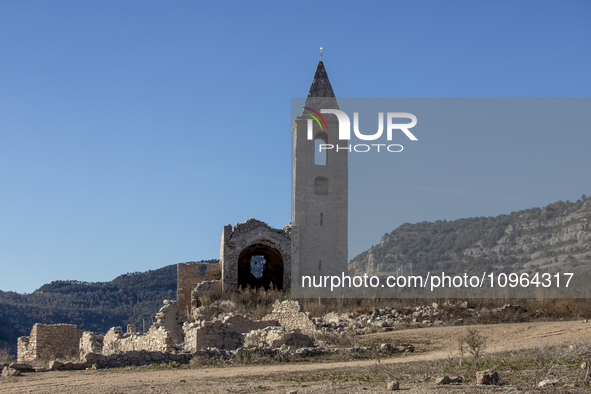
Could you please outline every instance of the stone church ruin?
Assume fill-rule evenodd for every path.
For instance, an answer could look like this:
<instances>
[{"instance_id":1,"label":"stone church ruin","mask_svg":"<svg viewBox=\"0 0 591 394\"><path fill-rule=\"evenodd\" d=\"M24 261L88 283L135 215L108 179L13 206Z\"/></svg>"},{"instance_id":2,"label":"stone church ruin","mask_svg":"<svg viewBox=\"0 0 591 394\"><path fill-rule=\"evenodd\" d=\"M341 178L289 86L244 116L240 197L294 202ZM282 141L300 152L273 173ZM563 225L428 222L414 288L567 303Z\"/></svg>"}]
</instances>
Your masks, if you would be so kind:
<instances>
[{"instance_id":1,"label":"stone church ruin","mask_svg":"<svg viewBox=\"0 0 591 394\"><path fill-rule=\"evenodd\" d=\"M235 291L249 287L289 291L300 272L317 272L336 267L347 269L347 204L348 172L346 152L327 152L323 163L315 162L315 144L319 139L326 143L335 143L338 138L338 123L327 115L329 128L322 130L309 122L313 119L303 112L292 124L293 160L292 187L292 222L280 230L260 221L252 218L233 226L225 225L221 234L219 263L178 263L177 268L177 301L166 301L156 316L156 321L147 332L137 332L135 326L113 327L104 335L98 335L67 324L49 325L35 324L29 337L18 338L18 362L28 362L50 358L59 359L79 358L79 363L54 362L49 369L79 369L91 366L106 367L125 365L144 365L154 362L187 362L193 353L213 349L232 351L251 347L278 348L282 346L305 347L313 343L308 335L317 331L317 325L297 301L276 302L272 313L257 321L238 314L221 315L210 321L198 314L199 295L206 291ZM319 61L305 106L319 110L321 105L328 103L328 108L339 109L323 63ZM308 138L311 131L315 138Z\"/></svg>"},{"instance_id":2,"label":"stone church ruin","mask_svg":"<svg viewBox=\"0 0 591 394\"><path fill-rule=\"evenodd\" d=\"M326 114L326 131L319 125L313 123L309 111L339 108L323 62L319 61L302 114L295 119L292 126L292 203L292 222L282 229L275 229L263 222L252 218L242 223L225 226L222 233L218 266L201 263L181 263L177 265L177 298L181 312L199 306L198 295L204 291L211 290L235 291L241 288L275 288L281 290L292 290L299 289L297 281L292 288L292 279L297 280L303 275L326 274L331 271L346 271L348 259L348 165L347 150L325 152L324 160L317 160L315 149L318 140L326 144L338 142L338 122L334 115Z\"/></svg>"}]
</instances>

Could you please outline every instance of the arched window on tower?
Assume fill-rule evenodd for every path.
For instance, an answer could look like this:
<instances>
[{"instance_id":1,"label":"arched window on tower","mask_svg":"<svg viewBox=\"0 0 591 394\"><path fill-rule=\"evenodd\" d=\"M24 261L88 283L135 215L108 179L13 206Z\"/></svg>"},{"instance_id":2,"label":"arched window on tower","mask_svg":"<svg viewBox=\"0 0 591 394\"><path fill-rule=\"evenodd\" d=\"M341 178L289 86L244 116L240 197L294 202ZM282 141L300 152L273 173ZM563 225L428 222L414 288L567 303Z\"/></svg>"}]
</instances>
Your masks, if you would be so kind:
<instances>
[{"instance_id":1,"label":"arched window on tower","mask_svg":"<svg viewBox=\"0 0 591 394\"><path fill-rule=\"evenodd\" d=\"M328 160L327 150L323 147L321 151L321 145L328 144L328 136L325 132L321 131L316 134L314 142L314 147L315 151L314 158L314 165L326 165Z\"/></svg>"}]
</instances>

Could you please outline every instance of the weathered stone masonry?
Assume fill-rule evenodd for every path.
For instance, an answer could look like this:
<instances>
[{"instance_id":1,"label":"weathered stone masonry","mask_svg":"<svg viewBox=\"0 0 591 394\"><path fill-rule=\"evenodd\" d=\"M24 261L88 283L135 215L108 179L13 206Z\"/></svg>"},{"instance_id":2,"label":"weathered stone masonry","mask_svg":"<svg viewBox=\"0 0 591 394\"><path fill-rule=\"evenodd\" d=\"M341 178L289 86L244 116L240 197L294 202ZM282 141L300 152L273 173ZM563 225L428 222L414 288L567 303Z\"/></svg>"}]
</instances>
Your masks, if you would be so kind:
<instances>
[{"instance_id":1,"label":"weathered stone masonry","mask_svg":"<svg viewBox=\"0 0 591 394\"><path fill-rule=\"evenodd\" d=\"M77 358L79 352L80 340L83 334L83 330L79 329L74 325L66 324L45 325L38 323L33 326L30 336L26 337L19 337L17 340L17 345L18 361L32 361L41 358L46 358L50 357L59 358Z\"/></svg>"},{"instance_id":2,"label":"weathered stone masonry","mask_svg":"<svg viewBox=\"0 0 591 394\"><path fill-rule=\"evenodd\" d=\"M200 283L207 281L217 280L221 279L221 273L220 264L214 263L190 262L188 263L181 263L177 264L177 299L180 311L186 315L186 311L191 309L191 293L196 286Z\"/></svg>"},{"instance_id":3,"label":"weathered stone masonry","mask_svg":"<svg viewBox=\"0 0 591 394\"><path fill-rule=\"evenodd\" d=\"M222 270L222 285L224 290L235 291L240 287L263 287L268 288L272 284L277 289L289 290L291 286L291 228L287 226L280 230L272 228L265 223L252 218L243 223L236 224L233 229L231 225L225 226L221 237L220 254L220 262ZM252 256L264 256L266 262L260 278L255 278L251 272L251 260Z\"/></svg>"}]
</instances>

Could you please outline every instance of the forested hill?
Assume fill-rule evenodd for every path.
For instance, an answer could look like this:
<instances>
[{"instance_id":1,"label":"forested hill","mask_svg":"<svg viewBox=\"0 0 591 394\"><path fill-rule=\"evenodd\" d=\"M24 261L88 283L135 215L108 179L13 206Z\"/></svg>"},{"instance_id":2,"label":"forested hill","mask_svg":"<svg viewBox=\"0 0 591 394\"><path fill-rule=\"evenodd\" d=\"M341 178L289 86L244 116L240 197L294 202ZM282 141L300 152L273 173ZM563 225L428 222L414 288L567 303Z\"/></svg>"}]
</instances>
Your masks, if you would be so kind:
<instances>
[{"instance_id":1,"label":"forested hill","mask_svg":"<svg viewBox=\"0 0 591 394\"><path fill-rule=\"evenodd\" d=\"M493 270L508 269L512 272L532 272L536 270L552 269L559 266L576 272L591 267L591 200L584 195L576 202L556 202L545 207L524 210L494 217L480 217L447 221L425 222L413 224L406 223L382 237L380 243L354 258L349 265L349 270L355 273L365 273L379 275L406 274L413 272L417 274L435 271L456 274L475 270L489 272Z\"/></svg>"},{"instance_id":2,"label":"forested hill","mask_svg":"<svg viewBox=\"0 0 591 394\"><path fill-rule=\"evenodd\" d=\"M144 320L146 329L151 326L155 314L162 305L164 299L176 299L177 268L175 264L154 270L124 274L108 282L55 281L42 286L31 294L24 294L0 291L0 348L8 345L14 350L17 337L29 334L34 323L50 324L63 323L74 324L82 329L102 334L114 326L124 326L128 324L135 324L138 330L142 330ZM208 260L208 262L217 262L217 260Z\"/></svg>"}]
</instances>

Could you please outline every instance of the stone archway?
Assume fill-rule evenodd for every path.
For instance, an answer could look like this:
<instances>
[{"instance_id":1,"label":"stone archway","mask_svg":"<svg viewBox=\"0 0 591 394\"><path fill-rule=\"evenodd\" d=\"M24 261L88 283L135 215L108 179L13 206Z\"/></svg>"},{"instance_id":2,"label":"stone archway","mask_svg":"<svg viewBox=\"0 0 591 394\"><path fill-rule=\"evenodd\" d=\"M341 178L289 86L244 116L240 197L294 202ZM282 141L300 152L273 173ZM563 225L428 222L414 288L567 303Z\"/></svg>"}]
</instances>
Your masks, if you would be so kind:
<instances>
[{"instance_id":1,"label":"stone archway","mask_svg":"<svg viewBox=\"0 0 591 394\"><path fill-rule=\"evenodd\" d=\"M252 288L257 288L262 287L266 289L271 288L271 282L276 289L282 290L284 281L284 262L281 253L276 249L263 243L256 243L244 248L240 253L238 259L238 286L244 288L248 286ZM253 274L252 261L259 261L258 256L262 256L264 260L264 264L258 278Z\"/></svg>"}]
</instances>

